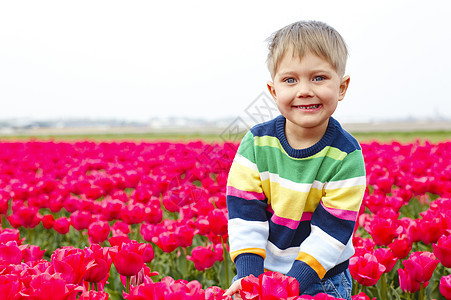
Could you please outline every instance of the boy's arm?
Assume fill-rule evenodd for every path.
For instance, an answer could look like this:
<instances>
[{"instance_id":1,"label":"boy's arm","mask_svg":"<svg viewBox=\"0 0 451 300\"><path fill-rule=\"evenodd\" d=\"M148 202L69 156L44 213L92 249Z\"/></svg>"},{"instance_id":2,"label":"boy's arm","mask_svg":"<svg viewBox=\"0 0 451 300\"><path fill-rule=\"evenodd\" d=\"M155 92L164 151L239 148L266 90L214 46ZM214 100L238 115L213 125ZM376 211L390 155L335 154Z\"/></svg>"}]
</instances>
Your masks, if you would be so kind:
<instances>
[{"instance_id":1,"label":"boy's arm","mask_svg":"<svg viewBox=\"0 0 451 300\"><path fill-rule=\"evenodd\" d=\"M230 255L236 266L238 279L252 274L257 276L264 272L263 263L266 254L265 250L269 232L269 227L266 215L267 201L262 189L260 175L257 168L254 150L254 139L252 133L248 132L242 141L232 164L229 174L227 185L227 203L229 219L228 227L230 250Z\"/></svg>"},{"instance_id":2,"label":"boy's arm","mask_svg":"<svg viewBox=\"0 0 451 300\"><path fill-rule=\"evenodd\" d=\"M358 213L363 197L366 185L365 171L365 167L361 150L355 150L347 155L342 161L340 166L335 175L324 185L322 198L320 202L312 215L311 222L311 233L300 246L300 251L292 267L286 275L294 277L299 281L301 294L310 284L324 277L327 271L339 264L347 261L354 253L354 249L352 243L352 237Z\"/></svg>"}]
</instances>

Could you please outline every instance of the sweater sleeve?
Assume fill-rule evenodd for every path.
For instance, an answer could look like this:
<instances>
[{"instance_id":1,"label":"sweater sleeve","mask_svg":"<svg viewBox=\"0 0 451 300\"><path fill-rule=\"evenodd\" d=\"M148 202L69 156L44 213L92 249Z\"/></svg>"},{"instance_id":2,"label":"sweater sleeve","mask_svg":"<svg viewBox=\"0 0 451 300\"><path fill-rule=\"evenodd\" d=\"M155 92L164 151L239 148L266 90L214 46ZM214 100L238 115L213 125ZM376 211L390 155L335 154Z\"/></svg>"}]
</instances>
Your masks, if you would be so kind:
<instances>
[{"instance_id":1,"label":"sweater sleeve","mask_svg":"<svg viewBox=\"0 0 451 300\"><path fill-rule=\"evenodd\" d=\"M264 272L263 262L266 255L265 250L269 233L269 228L266 214L267 200L263 191L259 172L257 168L254 150L254 138L251 132L248 132L243 139L239 147L229 172L227 187L227 203L229 220L228 227L230 250L230 255L236 266L238 278L242 278L251 274L257 276Z\"/></svg>"},{"instance_id":2,"label":"sweater sleeve","mask_svg":"<svg viewBox=\"0 0 451 300\"><path fill-rule=\"evenodd\" d=\"M346 261L355 253L352 243L352 235L366 186L365 167L361 150L357 149L345 156L329 181L323 184L323 195L311 218L311 232L301 245L299 254L287 275L294 277L299 281L301 294L313 282L323 278L328 271L337 265Z\"/></svg>"}]
</instances>

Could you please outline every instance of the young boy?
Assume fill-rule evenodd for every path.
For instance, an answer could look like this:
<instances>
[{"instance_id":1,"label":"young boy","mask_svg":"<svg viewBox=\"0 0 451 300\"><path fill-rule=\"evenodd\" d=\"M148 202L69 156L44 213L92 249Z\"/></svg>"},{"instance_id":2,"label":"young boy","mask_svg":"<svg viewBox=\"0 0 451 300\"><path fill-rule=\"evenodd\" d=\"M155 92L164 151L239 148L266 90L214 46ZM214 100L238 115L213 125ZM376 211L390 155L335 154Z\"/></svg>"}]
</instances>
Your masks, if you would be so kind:
<instances>
[{"instance_id":1,"label":"young boy","mask_svg":"<svg viewBox=\"0 0 451 300\"><path fill-rule=\"evenodd\" d=\"M258 276L266 270L276 271L296 278L299 283L300 294L314 295L325 292L335 297L350 299L352 283L348 267L350 258L354 253L352 235L366 185L364 163L361 149L357 141L331 116L346 93L350 80L349 76L344 76L347 54L346 45L339 33L325 23L314 21L292 23L274 33L269 40L268 66L272 80L267 86L281 114L273 120L254 126L242 140L230 170L227 187L227 201L229 216L229 231L230 253L237 270L237 278L224 295L235 295L235 299L239 299L242 278L251 274Z\"/></svg>"}]
</instances>

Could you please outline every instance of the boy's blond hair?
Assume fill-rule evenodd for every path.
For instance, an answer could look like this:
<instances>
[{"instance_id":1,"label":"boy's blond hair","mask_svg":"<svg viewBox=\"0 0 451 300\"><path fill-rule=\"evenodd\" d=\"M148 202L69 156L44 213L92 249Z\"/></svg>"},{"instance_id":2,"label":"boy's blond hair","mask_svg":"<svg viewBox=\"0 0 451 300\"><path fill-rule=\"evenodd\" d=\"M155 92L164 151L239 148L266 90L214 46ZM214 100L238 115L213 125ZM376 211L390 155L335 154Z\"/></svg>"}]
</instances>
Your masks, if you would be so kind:
<instances>
[{"instance_id":1,"label":"boy's blond hair","mask_svg":"<svg viewBox=\"0 0 451 300\"><path fill-rule=\"evenodd\" d=\"M339 33L332 27L322 22L316 21L299 21L286 26L275 32L267 39L269 51L267 59L268 69L273 79L278 68L280 61L285 53L292 52L293 56L297 56L301 59L308 51L319 56L328 61L340 76L344 76L348 52L346 43Z\"/></svg>"}]
</instances>

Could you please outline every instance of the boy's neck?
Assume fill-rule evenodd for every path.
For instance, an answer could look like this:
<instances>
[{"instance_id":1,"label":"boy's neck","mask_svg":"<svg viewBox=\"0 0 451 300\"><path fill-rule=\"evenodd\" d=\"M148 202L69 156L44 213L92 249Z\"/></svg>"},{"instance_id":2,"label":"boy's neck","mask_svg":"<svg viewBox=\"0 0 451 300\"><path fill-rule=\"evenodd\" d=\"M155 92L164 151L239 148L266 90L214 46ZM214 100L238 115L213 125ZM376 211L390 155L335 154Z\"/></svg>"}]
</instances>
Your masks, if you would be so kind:
<instances>
[{"instance_id":1,"label":"boy's neck","mask_svg":"<svg viewBox=\"0 0 451 300\"><path fill-rule=\"evenodd\" d=\"M328 121L323 125L319 127L313 128L302 128L292 124L288 124L289 120L286 120L285 129L285 134L288 142L291 147L295 149L305 149L314 145L319 142L324 135L326 131L328 126ZM293 125L295 126L289 126Z\"/></svg>"}]
</instances>

